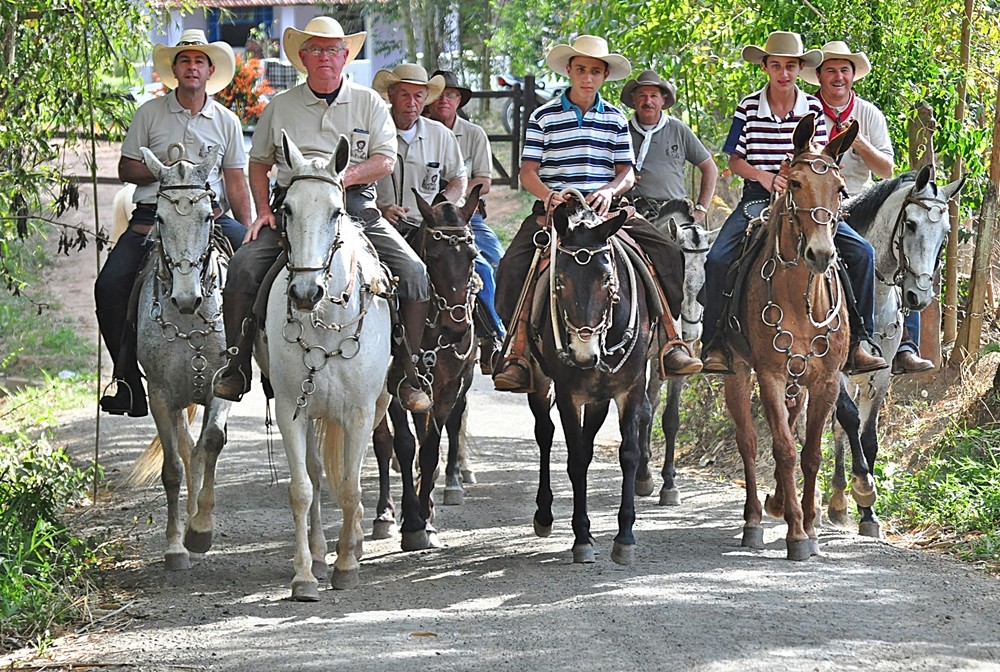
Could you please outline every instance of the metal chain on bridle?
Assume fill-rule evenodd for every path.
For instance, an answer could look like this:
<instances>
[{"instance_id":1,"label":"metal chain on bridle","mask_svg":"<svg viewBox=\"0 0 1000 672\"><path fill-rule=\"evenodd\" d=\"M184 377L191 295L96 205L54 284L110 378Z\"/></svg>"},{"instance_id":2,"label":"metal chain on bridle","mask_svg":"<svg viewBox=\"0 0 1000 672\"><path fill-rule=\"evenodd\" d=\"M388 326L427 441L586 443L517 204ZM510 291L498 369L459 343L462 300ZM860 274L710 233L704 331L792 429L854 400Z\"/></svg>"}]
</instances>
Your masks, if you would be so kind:
<instances>
[{"instance_id":1,"label":"metal chain on bridle","mask_svg":"<svg viewBox=\"0 0 1000 672\"><path fill-rule=\"evenodd\" d=\"M876 269L876 275L879 281L888 286L899 286L907 273L912 276L919 290L930 291L933 286L933 274L923 273L918 273L912 268L903 248L905 233L904 223L906 207L911 204L917 205L928 212L928 219L935 223L940 222L947 210L948 205L946 200L929 196L921 198L913 195L911 191L907 196L897 216L892 233L890 247L896 267L889 280ZM940 263L940 249L938 255L938 261L935 267L935 271Z\"/></svg>"}]
</instances>

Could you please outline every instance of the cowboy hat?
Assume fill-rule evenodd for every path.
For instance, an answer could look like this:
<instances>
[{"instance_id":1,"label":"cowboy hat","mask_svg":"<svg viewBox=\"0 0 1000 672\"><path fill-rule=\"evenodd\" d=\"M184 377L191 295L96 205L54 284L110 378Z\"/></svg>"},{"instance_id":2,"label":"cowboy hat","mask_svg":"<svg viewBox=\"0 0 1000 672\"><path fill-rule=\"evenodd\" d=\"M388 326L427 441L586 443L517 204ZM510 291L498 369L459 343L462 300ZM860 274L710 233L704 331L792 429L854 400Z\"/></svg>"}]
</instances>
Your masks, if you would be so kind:
<instances>
[{"instance_id":1,"label":"cowboy hat","mask_svg":"<svg viewBox=\"0 0 1000 672\"><path fill-rule=\"evenodd\" d=\"M340 23L331 17L321 16L312 18L301 31L292 27L286 28L283 34L283 46L286 56L291 64L302 73L307 71L300 57L299 52L305 42L312 37L340 39L344 40L348 50L345 66L354 60L358 55L367 35L364 31L348 35L344 31Z\"/></svg>"},{"instance_id":2,"label":"cowboy hat","mask_svg":"<svg viewBox=\"0 0 1000 672\"><path fill-rule=\"evenodd\" d=\"M563 44L558 44L549 51L546 57L547 64L558 74L565 76L570 59L575 56L581 56L593 58L604 61L607 65L609 72L606 81L615 81L625 79L631 72L631 66L628 60L620 54L609 52L607 41L603 38L590 35L580 35L571 45Z\"/></svg>"},{"instance_id":3,"label":"cowboy hat","mask_svg":"<svg viewBox=\"0 0 1000 672\"><path fill-rule=\"evenodd\" d=\"M391 71L385 70L380 70L375 74L372 84L372 88L385 97L391 85L402 82L426 86L429 90L425 103L428 104L439 98L445 87L445 78L440 75L428 78L426 70L418 64L405 63L398 66Z\"/></svg>"},{"instance_id":4,"label":"cowboy hat","mask_svg":"<svg viewBox=\"0 0 1000 672\"><path fill-rule=\"evenodd\" d=\"M822 53L819 49L804 50L801 38L798 33L782 31L774 31L769 36L763 48L751 45L744 47L741 55L744 60L750 63L762 64L765 56L774 56L799 58L805 67L816 68L822 61Z\"/></svg>"},{"instance_id":5,"label":"cowboy hat","mask_svg":"<svg viewBox=\"0 0 1000 672\"><path fill-rule=\"evenodd\" d=\"M871 72L871 64L865 52L852 52L844 41L830 41L821 48L822 58L820 64L814 69L804 69L800 76L807 82L814 85L819 85L817 69L821 67L823 62L830 60L847 60L854 64L854 81L859 80Z\"/></svg>"},{"instance_id":6,"label":"cowboy hat","mask_svg":"<svg viewBox=\"0 0 1000 672\"><path fill-rule=\"evenodd\" d=\"M172 67L177 54L184 51L195 51L203 53L210 59L214 71L206 84L206 92L210 95L217 93L229 85L235 74L235 56L229 44L220 41L209 43L203 30L190 29L183 31L176 46L158 44L153 47L153 67L161 82L169 89L178 87L178 79L173 75Z\"/></svg>"},{"instance_id":7,"label":"cowboy hat","mask_svg":"<svg viewBox=\"0 0 1000 672\"><path fill-rule=\"evenodd\" d=\"M620 98L623 104L630 108L635 109L633 102L634 93L637 88L641 86L656 86L661 90L664 100L663 109L670 108L676 101L676 87L672 82L662 79L658 74L651 70L643 70L637 77L626 82L622 90Z\"/></svg>"},{"instance_id":8,"label":"cowboy hat","mask_svg":"<svg viewBox=\"0 0 1000 672\"><path fill-rule=\"evenodd\" d=\"M451 88L455 89L460 93L461 97L458 107L459 110L468 103L472 95L471 89L461 86L456 75L452 71L436 70L432 76L441 76L444 81L444 89Z\"/></svg>"}]
</instances>

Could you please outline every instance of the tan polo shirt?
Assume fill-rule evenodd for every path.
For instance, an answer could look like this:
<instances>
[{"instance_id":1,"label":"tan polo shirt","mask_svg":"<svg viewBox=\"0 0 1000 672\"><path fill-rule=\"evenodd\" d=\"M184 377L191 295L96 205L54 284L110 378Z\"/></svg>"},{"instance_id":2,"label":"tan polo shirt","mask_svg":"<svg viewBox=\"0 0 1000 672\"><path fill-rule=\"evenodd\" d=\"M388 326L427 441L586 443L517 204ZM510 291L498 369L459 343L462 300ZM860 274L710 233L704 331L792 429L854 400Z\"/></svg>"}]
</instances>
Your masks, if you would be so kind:
<instances>
[{"instance_id":1,"label":"tan polo shirt","mask_svg":"<svg viewBox=\"0 0 1000 672\"><path fill-rule=\"evenodd\" d=\"M222 148L221 157L209 175L209 184L215 193L223 211L227 211L229 207L220 169L245 169L247 158L243 142L242 128L236 115L210 97L199 113L193 116L177 99L175 91L170 91L166 95L146 102L138 108L129 127L121 148L122 156L143 162L140 147L146 147L162 162L168 161L168 146L177 142L184 146L186 160L199 162L211 151ZM133 198L134 203L155 204L159 183L137 186Z\"/></svg>"},{"instance_id":2,"label":"tan polo shirt","mask_svg":"<svg viewBox=\"0 0 1000 672\"><path fill-rule=\"evenodd\" d=\"M434 198L450 181L467 175L465 163L455 135L443 124L424 117L419 117L416 122L416 133L410 144L397 134L399 156L393 172L377 182L377 201L380 206L394 204L409 208L406 219L416 225L422 221L412 189L416 189L426 201L432 202Z\"/></svg>"},{"instance_id":3,"label":"tan polo shirt","mask_svg":"<svg viewBox=\"0 0 1000 672\"><path fill-rule=\"evenodd\" d=\"M458 141L459 147L465 162L468 179L479 178L492 179L492 157L490 144L486 132L479 126L460 117L456 117L452 130Z\"/></svg>"}]
</instances>

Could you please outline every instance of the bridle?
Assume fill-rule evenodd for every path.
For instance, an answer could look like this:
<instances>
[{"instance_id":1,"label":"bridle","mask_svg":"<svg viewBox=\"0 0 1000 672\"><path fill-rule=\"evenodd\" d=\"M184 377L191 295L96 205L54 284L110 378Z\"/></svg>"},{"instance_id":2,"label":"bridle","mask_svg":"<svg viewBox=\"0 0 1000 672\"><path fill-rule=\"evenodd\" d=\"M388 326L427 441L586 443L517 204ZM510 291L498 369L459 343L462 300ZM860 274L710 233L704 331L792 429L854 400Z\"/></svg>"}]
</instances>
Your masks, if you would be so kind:
<instances>
[{"instance_id":1,"label":"bridle","mask_svg":"<svg viewBox=\"0 0 1000 672\"><path fill-rule=\"evenodd\" d=\"M932 222L936 223L941 221L948 206L947 200L930 196L922 198L914 195L912 187L905 199L896 219L891 237L890 249L897 268L891 275L891 282L876 269L876 275L883 284L890 286L896 286L901 285L904 277L908 274L913 277L918 289L922 291L929 291L933 289L933 282L934 274L928 273L917 273L912 267L904 251L903 244L905 235L904 226L906 207L911 204L917 205L928 212L928 219ZM937 259L935 265L935 273L940 265L940 250L938 250Z\"/></svg>"},{"instance_id":2,"label":"bridle","mask_svg":"<svg viewBox=\"0 0 1000 672\"><path fill-rule=\"evenodd\" d=\"M174 186L161 186L157 193L157 197L166 201L172 205L177 214L183 217L189 217L194 211L194 204L204 199L215 199L216 193L206 185L176 185ZM200 256L194 260L186 259L174 260L165 249L161 240L158 245L163 274L168 276L170 272L175 271L182 275L188 275L196 268L202 269L205 261L212 252L211 238ZM174 197L165 192L183 190L201 190L201 193L193 197L185 195ZM162 217L157 215L158 225L163 223Z\"/></svg>"},{"instance_id":3,"label":"bridle","mask_svg":"<svg viewBox=\"0 0 1000 672\"><path fill-rule=\"evenodd\" d=\"M836 212L822 206L803 208L796 204L790 188L786 188L783 197L784 212L775 229L775 258L785 267L795 266L804 253L806 242L800 218L803 214L807 214L814 223L821 226L836 227L841 218L842 189ZM806 163L815 174L823 175L831 171L840 176L840 167L831 159L819 154L802 154L791 161L789 168ZM783 257L780 248L781 225L785 218L789 219L798 235L798 242L796 248L796 256L790 260ZM760 217L766 217L766 210Z\"/></svg>"},{"instance_id":4,"label":"bridle","mask_svg":"<svg viewBox=\"0 0 1000 672\"><path fill-rule=\"evenodd\" d=\"M477 294L481 287L481 282L475 272L470 271L462 303L449 304L440 291L430 281L430 287L435 315L428 317L428 326L442 326L439 317L445 313L457 327L450 330L464 333L473 323L473 312ZM478 253L475 243L474 234L469 226L454 227L428 227L424 221L416 252L421 258L425 257L428 236L433 242L442 243L446 246L457 248L463 245L470 247L474 252Z\"/></svg>"}]
</instances>

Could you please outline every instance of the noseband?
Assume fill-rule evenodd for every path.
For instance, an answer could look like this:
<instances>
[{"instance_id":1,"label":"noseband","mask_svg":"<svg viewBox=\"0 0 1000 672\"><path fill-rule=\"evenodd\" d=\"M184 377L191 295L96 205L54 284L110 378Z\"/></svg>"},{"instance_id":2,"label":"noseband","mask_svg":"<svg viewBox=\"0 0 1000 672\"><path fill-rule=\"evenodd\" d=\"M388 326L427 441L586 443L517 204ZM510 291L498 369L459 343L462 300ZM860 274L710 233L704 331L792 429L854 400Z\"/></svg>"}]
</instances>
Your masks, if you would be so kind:
<instances>
[{"instance_id":1,"label":"noseband","mask_svg":"<svg viewBox=\"0 0 1000 672\"><path fill-rule=\"evenodd\" d=\"M216 195L208 186L193 185L160 186L156 196L165 200L173 206L178 215L188 218L194 211L194 204L206 198L214 199ZM163 268L167 272L176 271L182 275L188 275L196 268L201 268L211 252L211 242L207 246L199 258L195 260L185 259L173 260L164 248L161 240L158 245ZM193 197L181 195L173 198L165 192L193 189L201 190L203 192ZM159 222L162 223L162 219L158 217Z\"/></svg>"}]
</instances>

